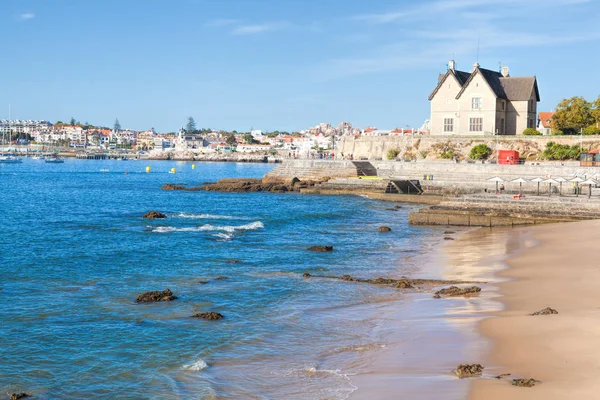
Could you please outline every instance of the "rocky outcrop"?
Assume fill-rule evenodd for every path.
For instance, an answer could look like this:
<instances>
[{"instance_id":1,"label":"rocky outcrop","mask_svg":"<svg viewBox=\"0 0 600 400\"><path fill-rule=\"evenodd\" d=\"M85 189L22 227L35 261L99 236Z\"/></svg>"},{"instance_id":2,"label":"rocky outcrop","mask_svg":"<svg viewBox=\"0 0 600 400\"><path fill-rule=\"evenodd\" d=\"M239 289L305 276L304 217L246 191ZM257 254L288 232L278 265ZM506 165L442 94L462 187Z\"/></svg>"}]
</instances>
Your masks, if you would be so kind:
<instances>
[{"instance_id":1,"label":"rocky outcrop","mask_svg":"<svg viewBox=\"0 0 600 400\"><path fill-rule=\"evenodd\" d=\"M143 215L144 220L145 219L162 219L167 218L167 215L157 211L150 211Z\"/></svg>"},{"instance_id":2,"label":"rocky outcrop","mask_svg":"<svg viewBox=\"0 0 600 400\"><path fill-rule=\"evenodd\" d=\"M225 280L229 279L225 276L218 276L218 277L214 279L218 281L221 280Z\"/></svg>"},{"instance_id":3,"label":"rocky outcrop","mask_svg":"<svg viewBox=\"0 0 600 400\"><path fill-rule=\"evenodd\" d=\"M151 291L143 293L137 296L135 302L138 303L156 302L167 301L171 301L177 299L173 294L171 290L167 288L163 291Z\"/></svg>"},{"instance_id":4,"label":"rocky outcrop","mask_svg":"<svg viewBox=\"0 0 600 400\"><path fill-rule=\"evenodd\" d=\"M468 297L477 293L481 291L481 287L473 286L466 288L461 288L454 286L450 286L452 287L442 289L436 292L435 293L434 298L441 298L442 296L449 297L454 297L463 296Z\"/></svg>"},{"instance_id":5,"label":"rocky outcrop","mask_svg":"<svg viewBox=\"0 0 600 400\"><path fill-rule=\"evenodd\" d=\"M483 371L484 367L479 364L460 364L453 372L460 378L466 378L470 377L481 376Z\"/></svg>"},{"instance_id":6,"label":"rocky outcrop","mask_svg":"<svg viewBox=\"0 0 600 400\"><path fill-rule=\"evenodd\" d=\"M243 263L239 260L233 259L229 259L225 260L226 263L231 264L239 264Z\"/></svg>"},{"instance_id":7,"label":"rocky outcrop","mask_svg":"<svg viewBox=\"0 0 600 400\"><path fill-rule=\"evenodd\" d=\"M392 231L391 230L391 228L387 226L380 226L378 229L378 231L383 233L388 232Z\"/></svg>"},{"instance_id":8,"label":"rocky outcrop","mask_svg":"<svg viewBox=\"0 0 600 400\"><path fill-rule=\"evenodd\" d=\"M538 311L531 314L532 316L545 315L558 314L558 311L552 308L548 307Z\"/></svg>"},{"instance_id":9,"label":"rocky outcrop","mask_svg":"<svg viewBox=\"0 0 600 400\"><path fill-rule=\"evenodd\" d=\"M383 278L383 277L372 279L354 277L348 274L340 276L322 275L312 275L306 271L303 275L304 278L322 278L335 279L349 282L366 283L378 285L388 285L400 289L408 289L419 288L426 289L445 284L461 284L474 283L476 282L449 280L425 279L419 279L421 278L414 279L403 277L399 279Z\"/></svg>"},{"instance_id":10,"label":"rocky outcrop","mask_svg":"<svg viewBox=\"0 0 600 400\"><path fill-rule=\"evenodd\" d=\"M329 252L333 251L333 246L312 246L307 249L308 251L317 252Z\"/></svg>"},{"instance_id":11,"label":"rocky outcrop","mask_svg":"<svg viewBox=\"0 0 600 400\"><path fill-rule=\"evenodd\" d=\"M202 313L197 313L192 316L192 318L199 318L207 320L219 320L223 318L223 315L217 312L200 312Z\"/></svg>"}]
</instances>

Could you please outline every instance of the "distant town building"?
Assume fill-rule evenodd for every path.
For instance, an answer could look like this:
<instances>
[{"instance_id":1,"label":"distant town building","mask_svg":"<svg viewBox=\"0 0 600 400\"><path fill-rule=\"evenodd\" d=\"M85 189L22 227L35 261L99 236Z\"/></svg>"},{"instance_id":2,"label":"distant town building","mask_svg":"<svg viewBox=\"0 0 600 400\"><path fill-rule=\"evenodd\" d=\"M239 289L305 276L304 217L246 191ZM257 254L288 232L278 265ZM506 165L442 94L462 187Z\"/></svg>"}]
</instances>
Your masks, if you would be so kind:
<instances>
[{"instance_id":1,"label":"distant town building","mask_svg":"<svg viewBox=\"0 0 600 400\"><path fill-rule=\"evenodd\" d=\"M429 97L431 108L430 122L432 135L442 135L459 134L478 135L489 134L512 135L520 134L527 128L535 128L537 120L537 103L540 99L536 77L510 77L508 67L502 67L501 72L481 68L476 62L470 72L459 71L455 67L455 63L451 59L446 73L439 76L437 85Z\"/></svg>"},{"instance_id":2,"label":"distant town building","mask_svg":"<svg viewBox=\"0 0 600 400\"><path fill-rule=\"evenodd\" d=\"M551 124L552 120L553 112L540 112L539 114L537 130L543 134L544 135L549 135L552 133L552 129Z\"/></svg>"}]
</instances>

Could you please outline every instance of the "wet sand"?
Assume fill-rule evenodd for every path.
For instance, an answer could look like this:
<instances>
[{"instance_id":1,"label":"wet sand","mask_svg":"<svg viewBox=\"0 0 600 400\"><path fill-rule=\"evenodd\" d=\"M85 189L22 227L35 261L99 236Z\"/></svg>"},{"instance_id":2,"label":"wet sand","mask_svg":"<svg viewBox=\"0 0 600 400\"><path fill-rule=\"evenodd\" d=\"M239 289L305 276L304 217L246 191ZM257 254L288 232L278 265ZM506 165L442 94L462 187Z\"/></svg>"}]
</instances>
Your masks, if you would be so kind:
<instances>
[{"instance_id":1,"label":"wet sand","mask_svg":"<svg viewBox=\"0 0 600 400\"><path fill-rule=\"evenodd\" d=\"M407 292L400 301L380 310L379 316L393 332L388 335L384 348L367 352L366 370L351 377L353 383L358 389L349 397L353 400L370 400L400 398L419 400L436 398L442 393L445 400L467 399L472 380L457 378L451 371L462 363L477 363L491 348L490 340L478 332L478 324L491 313L500 311L502 306L497 300L498 273L504 269L506 254L522 250L528 243L518 230L508 229L478 229L469 232L451 235L456 240L443 242L424 263L420 260L409 277L486 281L480 294L470 298L455 298L433 299L433 291L417 293ZM410 262L402 259L403 264Z\"/></svg>"},{"instance_id":2,"label":"wet sand","mask_svg":"<svg viewBox=\"0 0 600 400\"><path fill-rule=\"evenodd\" d=\"M506 280L498 285L504 310L495 313L480 323L480 332L492 340L493 346L487 356L483 354L480 363L486 367L483 378L471 379L471 389L468 399L474 400L537 399L600 399L600 349L598 345L600 337L600 261L596 250L600 239L600 221L579 222L514 229L512 234L522 237L525 243L534 241L536 245L520 252L508 260L508 268L498 275ZM542 382L531 389L511 386L511 378L534 378ZM528 315L546 307L552 307L558 311L558 315L534 316ZM511 373L509 379L497 380L492 377L504 373Z\"/></svg>"}]
</instances>

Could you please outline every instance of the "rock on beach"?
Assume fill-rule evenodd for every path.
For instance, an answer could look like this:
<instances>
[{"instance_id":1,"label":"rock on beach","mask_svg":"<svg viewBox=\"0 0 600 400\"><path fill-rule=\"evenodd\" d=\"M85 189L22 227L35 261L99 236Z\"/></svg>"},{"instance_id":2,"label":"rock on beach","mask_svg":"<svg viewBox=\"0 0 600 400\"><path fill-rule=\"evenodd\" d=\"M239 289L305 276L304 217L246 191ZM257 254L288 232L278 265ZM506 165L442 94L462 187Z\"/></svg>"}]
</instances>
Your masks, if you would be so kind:
<instances>
[{"instance_id":1,"label":"rock on beach","mask_svg":"<svg viewBox=\"0 0 600 400\"><path fill-rule=\"evenodd\" d=\"M434 298L440 298L443 296L449 297L468 296L475 294L481 291L481 287L473 286L466 288L460 288L456 286L450 286L452 287L442 289L436 292L435 293Z\"/></svg>"},{"instance_id":2,"label":"rock on beach","mask_svg":"<svg viewBox=\"0 0 600 400\"><path fill-rule=\"evenodd\" d=\"M482 375L482 370L483 372L484 367L479 364L461 364L453 371L460 379L464 378L478 376Z\"/></svg>"}]
</instances>

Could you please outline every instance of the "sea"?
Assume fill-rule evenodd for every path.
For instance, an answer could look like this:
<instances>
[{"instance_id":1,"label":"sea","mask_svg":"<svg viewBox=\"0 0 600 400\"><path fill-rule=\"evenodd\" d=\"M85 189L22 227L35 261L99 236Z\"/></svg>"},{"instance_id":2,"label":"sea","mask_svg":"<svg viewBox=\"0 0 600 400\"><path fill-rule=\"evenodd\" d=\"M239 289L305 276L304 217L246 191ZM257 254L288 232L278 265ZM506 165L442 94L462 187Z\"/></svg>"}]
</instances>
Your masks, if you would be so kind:
<instances>
[{"instance_id":1,"label":"sea","mask_svg":"<svg viewBox=\"0 0 600 400\"><path fill-rule=\"evenodd\" d=\"M431 256L443 243L444 229L408 226L408 212L418 210L419 205L400 206L359 196L302 195L297 193L235 193L162 191L164 183L198 184L236 177L259 178L275 166L271 164L178 162L174 161L66 160L64 164L47 164L42 160L25 159L22 164L0 164L1 210L0 253L0 393L27 392L39 399L318 399L374 398L356 382L377 370L377 355L387 354L403 346L408 351L426 338L443 343L454 338L443 350L460 358L466 354L461 340L473 337L473 310L462 301L437 301L428 293L408 293L389 287L317 277L303 278L304 273L326 276L389 277L441 277L444 267ZM420 369L416 380L397 380L406 386L456 382L449 366ZM171 302L136 304L139 293L168 288L179 298ZM462 383L452 383L444 398L462 398L467 387ZM191 317L196 312L217 311L225 317L214 322ZM141 218L149 210L164 212L167 219L148 220ZM329 253L309 252L308 246L331 245L335 249ZM380 225L390 226L391 233L378 233ZM414 356L407 363L419 364Z\"/></svg>"}]
</instances>

